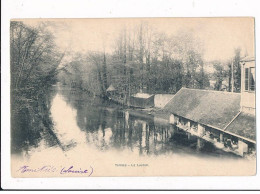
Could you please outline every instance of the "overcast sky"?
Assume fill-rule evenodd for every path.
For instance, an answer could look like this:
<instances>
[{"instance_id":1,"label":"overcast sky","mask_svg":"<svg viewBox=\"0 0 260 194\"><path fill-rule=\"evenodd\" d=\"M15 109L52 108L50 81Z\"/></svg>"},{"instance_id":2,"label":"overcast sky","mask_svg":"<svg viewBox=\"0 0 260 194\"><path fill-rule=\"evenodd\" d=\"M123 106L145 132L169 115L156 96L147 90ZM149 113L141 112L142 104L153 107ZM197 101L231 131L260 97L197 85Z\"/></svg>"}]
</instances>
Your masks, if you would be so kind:
<instances>
[{"instance_id":1,"label":"overcast sky","mask_svg":"<svg viewBox=\"0 0 260 194\"><path fill-rule=\"evenodd\" d=\"M206 61L217 60L229 60L234 54L234 49L238 47L242 48L242 56L246 51L249 55L254 56L254 22L253 18L205 18L201 19L197 18L159 18L155 19L80 19L54 20L55 27L54 30L57 45L63 50L67 49L76 52L99 51L103 51L103 44L105 43L107 50L113 46L114 40L119 31L125 26L129 26L132 27L142 22L146 22L158 32L165 32L166 34L173 35L180 31L189 31L193 32L195 36L199 37L203 43L204 47L204 58ZM35 20L26 20L27 24L35 25L38 22Z\"/></svg>"}]
</instances>

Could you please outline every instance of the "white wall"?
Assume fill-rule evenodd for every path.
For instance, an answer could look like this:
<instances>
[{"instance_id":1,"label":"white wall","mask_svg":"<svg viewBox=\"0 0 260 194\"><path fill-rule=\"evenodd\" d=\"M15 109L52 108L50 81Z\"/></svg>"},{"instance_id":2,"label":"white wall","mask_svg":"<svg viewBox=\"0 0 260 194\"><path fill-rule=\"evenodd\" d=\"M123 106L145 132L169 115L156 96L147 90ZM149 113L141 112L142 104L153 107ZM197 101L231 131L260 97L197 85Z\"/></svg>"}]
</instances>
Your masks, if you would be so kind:
<instances>
[{"instance_id":1,"label":"white wall","mask_svg":"<svg viewBox=\"0 0 260 194\"><path fill-rule=\"evenodd\" d=\"M155 107L162 108L175 96L171 94L156 94L154 98L154 101Z\"/></svg>"},{"instance_id":2,"label":"white wall","mask_svg":"<svg viewBox=\"0 0 260 194\"><path fill-rule=\"evenodd\" d=\"M246 109L247 108L255 109L255 92L253 91L245 91L245 68L254 67L255 67L255 61L250 61L252 62L244 62L246 63L242 65L241 72L241 104L242 110Z\"/></svg>"}]
</instances>

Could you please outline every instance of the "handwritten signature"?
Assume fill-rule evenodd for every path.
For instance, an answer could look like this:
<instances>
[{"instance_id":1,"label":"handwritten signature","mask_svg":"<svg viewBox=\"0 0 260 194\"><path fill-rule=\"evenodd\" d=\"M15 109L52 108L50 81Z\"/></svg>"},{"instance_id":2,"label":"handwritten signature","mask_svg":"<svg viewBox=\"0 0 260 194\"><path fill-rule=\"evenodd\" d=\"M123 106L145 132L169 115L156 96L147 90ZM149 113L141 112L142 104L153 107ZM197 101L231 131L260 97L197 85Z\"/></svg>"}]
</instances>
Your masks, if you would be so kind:
<instances>
[{"instance_id":1,"label":"handwritten signature","mask_svg":"<svg viewBox=\"0 0 260 194\"><path fill-rule=\"evenodd\" d=\"M77 173L82 174L88 174L88 172L90 177L93 172L93 169L90 165L91 170L89 174L89 170L85 169L86 170L82 170L81 168L77 170L73 169L74 167L75 166L70 166L70 167L66 169L65 167L61 169L60 174L64 174L75 173L73 174Z\"/></svg>"},{"instance_id":2,"label":"handwritten signature","mask_svg":"<svg viewBox=\"0 0 260 194\"><path fill-rule=\"evenodd\" d=\"M94 169L90 166L90 170L88 169L83 169L79 168L79 169L76 168L72 165L68 167L61 167L61 169L58 169L54 166L48 165L37 168L32 168L26 165L25 165L21 167L16 171L20 171L22 173L40 173L38 172L50 173L59 172L61 174L88 174L88 176L91 176L93 173Z\"/></svg>"}]
</instances>

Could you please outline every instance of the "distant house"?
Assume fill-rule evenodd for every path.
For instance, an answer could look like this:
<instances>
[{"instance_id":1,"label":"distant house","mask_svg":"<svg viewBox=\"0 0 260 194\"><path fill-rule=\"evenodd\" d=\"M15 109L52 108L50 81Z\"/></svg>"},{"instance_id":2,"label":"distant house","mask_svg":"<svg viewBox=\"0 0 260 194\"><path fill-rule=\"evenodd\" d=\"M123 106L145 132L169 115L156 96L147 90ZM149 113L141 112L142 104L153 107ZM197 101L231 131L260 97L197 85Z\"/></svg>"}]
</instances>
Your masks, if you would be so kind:
<instances>
[{"instance_id":1,"label":"distant house","mask_svg":"<svg viewBox=\"0 0 260 194\"><path fill-rule=\"evenodd\" d=\"M137 94L131 96L130 99L129 104L130 102L130 106L134 107L143 108L147 108L154 107L154 94L141 93L137 93Z\"/></svg>"},{"instance_id":2,"label":"distant house","mask_svg":"<svg viewBox=\"0 0 260 194\"><path fill-rule=\"evenodd\" d=\"M106 91L108 96L110 96L115 95L117 90L116 90L112 84L107 88L107 90Z\"/></svg>"}]
</instances>

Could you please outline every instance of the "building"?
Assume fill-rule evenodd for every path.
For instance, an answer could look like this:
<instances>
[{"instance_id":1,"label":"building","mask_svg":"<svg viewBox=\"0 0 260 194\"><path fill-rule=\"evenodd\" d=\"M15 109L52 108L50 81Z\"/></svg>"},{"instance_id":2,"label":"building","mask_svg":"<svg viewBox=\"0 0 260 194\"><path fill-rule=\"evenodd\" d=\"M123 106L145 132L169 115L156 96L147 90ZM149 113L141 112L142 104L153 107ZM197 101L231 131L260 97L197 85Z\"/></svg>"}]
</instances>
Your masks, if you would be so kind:
<instances>
[{"instance_id":1,"label":"building","mask_svg":"<svg viewBox=\"0 0 260 194\"><path fill-rule=\"evenodd\" d=\"M157 108L162 108L175 96L172 94L155 94L154 101L154 106Z\"/></svg>"},{"instance_id":2,"label":"building","mask_svg":"<svg viewBox=\"0 0 260 194\"><path fill-rule=\"evenodd\" d=\"M143 108L149 108L154 107L154 94L141 93L137 93L137 94L131 96L130 99L130 106L134 107Z\"/></svg>"},{"instance_id":3,"label":"building","mask_svg":"<svg viewBox=\"0 0 260 194\"><path fill-rule=\"evenodd\" d=\"M240 101L241 95L238 93L234 93L219 91L182 88L182 89L178 91L172 99L164 108L167 112L170 112L177 117L189 120L200 124L206 126L211 127L222 130L227 126L230 122L240 111Z\"/></svg>"},{"instance_id":4,"label":"building","mask_svg":"<svg viewBox=\"0 0 260 194\"><path fill-rule=\"evenodd\" d=\"M255 115L255 58L253 57L245 57L240 61L241 67L241 111L254 115Z\"/></svg>"},{"instance_id":5,"label":"building","mask_svg":"<svg viewBox=\"0 0 260 194\"><path fill-rule=\"evenodd\" d=\"M242 65L241 70L241 75L242 89L241 93L236 93L208 90L203 90L183 88L169 101L164 108L164 110L170 113L169 122L189 133L211 142L217 147L227 151L231 151L242 156L246 154L255 152L256 137L255 116L255 63L253 58L247 58L240 61Z\"/></svg>"},{"instance_id":6,"label":"building","mask_svg":"<svg viewBox=\"0 0 260 194\"><path fill-rule=\"evenodd\" d=\"M254 57L245 57L240 61L241 67L241 92L240 111L237 115L230 123L225 129L226 131L240 135L244 139L249 140L247 139L254 141L252 142L256 143L256 117L255 110L256 112L255 101L255 61ZM241 146L242 146L244 151L248 151L248 146L246 142L244 141L240 141Z\"/></svg>"},{"instance_id":7,"label":"building","mask_svg":"<svg viewBox=\"0 0 260 194\"><path fill-rule=\"evenodd\" d=\"M125 105L125 97L123 93L119 93L119 92L112 84L107 88L106 92L106 96L107 94L108 99L118 104Z\"/></svg>"},{"instance_id":8,"label":"building","mask_svg":"<svg viewBox=\"0 0 260 194\"><path fill-rule=\"evenodd\" d=\"M107 88L106 92L109 97L112 96L114 96L115 95L117 90L116 90L112 84Z\"/></svg>"}]
</instances>

